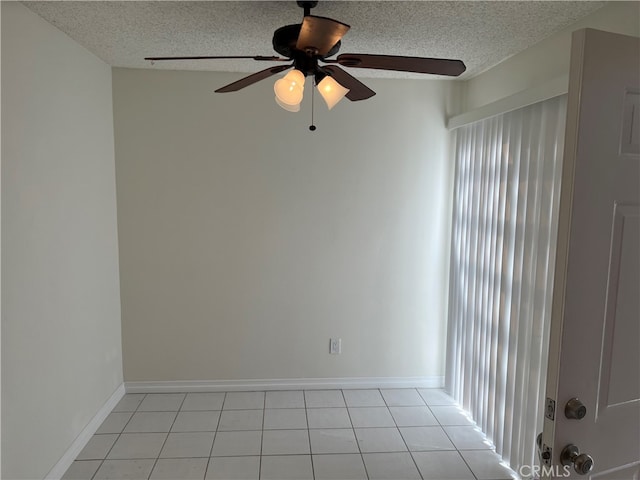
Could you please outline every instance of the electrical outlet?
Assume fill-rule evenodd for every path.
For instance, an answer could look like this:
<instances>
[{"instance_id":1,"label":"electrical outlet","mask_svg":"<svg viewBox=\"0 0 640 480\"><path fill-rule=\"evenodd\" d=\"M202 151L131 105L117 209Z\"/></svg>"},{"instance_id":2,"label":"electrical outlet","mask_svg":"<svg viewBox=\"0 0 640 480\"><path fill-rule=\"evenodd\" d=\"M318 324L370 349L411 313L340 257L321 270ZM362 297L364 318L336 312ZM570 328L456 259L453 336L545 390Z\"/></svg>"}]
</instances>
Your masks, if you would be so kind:
<instances>
[{"instance_id":1,"label":"electrical outlet","mask_svg":"<svg viewBox=\"0 0 640 480\"><path fill-rule=\"evenodd\" d=\"M339 338L331 338L330 341L329 349L329 353L334 355L341 354L341 339Z\"/></svg>"}]
</instances>

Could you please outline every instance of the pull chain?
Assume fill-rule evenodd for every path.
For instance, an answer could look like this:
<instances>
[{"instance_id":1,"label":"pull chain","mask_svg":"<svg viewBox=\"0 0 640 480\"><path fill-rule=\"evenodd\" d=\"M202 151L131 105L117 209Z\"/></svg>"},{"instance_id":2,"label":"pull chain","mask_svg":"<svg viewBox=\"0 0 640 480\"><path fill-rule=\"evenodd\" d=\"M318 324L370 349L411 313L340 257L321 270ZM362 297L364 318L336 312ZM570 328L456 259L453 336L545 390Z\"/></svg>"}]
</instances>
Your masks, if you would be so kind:
<instances>
[{"instance_id":1,"label":"pull chain","mask_svg":"<svg viewBox=\"0 0 640 480\"><path fill-rule=\"evenodd\" d=\"M311 83L312 95L311 115L311 126L310 124L309 129L310 131L314 131L316 130L316 126L314 124L314 95L315 93L314 82Z\"/></svg>"}]
</instances>

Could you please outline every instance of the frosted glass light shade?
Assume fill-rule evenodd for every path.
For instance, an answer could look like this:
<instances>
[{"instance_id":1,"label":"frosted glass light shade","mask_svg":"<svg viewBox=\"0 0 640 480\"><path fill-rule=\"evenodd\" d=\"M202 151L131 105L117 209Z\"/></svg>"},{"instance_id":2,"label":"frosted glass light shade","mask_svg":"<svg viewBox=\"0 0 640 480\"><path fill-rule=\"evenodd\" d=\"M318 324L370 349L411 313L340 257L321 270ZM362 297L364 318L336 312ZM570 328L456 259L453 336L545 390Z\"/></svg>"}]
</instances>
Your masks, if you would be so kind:
<instances>
[{"instance_id":1,"label":"frosted glass light shade","mask_svg":"<svg viewBox=\"0 0 640 480\"><path fill-rule=\"evenodd\" d=\"M276 103L282 108L290 112L295 112L293 113L300 111L300 103L293 105L288 105L280 101L276 95L275 99Z\"/></svg>"},{"instance_id":2,"label":"frosted glass light shade","mask_svg":"<svg viewBox=\"0 0 640 480\"><path fill-rule=\"evenodd\" d=\"M305 78L302 72L294 69L282 78L276 81L274 85L274 90L277 102L280 106L286 105L291 106L299 105L302 100L303 94L303 89Z\"/></svg>"},{"instance_id":3,"label":"frosted glass light shade","mask_svg":"<svg viewBox=\"0 0 640 480\"><path fill-rule=\"evenodd\" d=\"M317 86L318 90L328 106L329 110L333 108L350 90L341 85L331 77L327 75L322 80Z\"/></svg>"}]
</instances>

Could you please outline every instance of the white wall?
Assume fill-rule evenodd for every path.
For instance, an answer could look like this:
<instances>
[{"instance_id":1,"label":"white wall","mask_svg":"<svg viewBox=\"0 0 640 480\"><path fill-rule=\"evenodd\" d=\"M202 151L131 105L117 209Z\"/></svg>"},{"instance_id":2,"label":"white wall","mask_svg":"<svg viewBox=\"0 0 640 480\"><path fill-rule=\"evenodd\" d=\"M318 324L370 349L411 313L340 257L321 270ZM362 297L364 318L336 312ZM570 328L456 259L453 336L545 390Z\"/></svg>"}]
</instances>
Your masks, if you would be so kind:
<instances>
[{"instance_id":1,"label":"white wall","mask_svg":"<svg viewBox=\"0 0 640 480\"><path fill-rule=\"evenodd\" d=\"M42 479L122 381L121 344L111 82L111 68L17 2L2 2L2 393L2 479Z\"/></svg>"},{"instance_id":2,"label":"white wall","mask_svg":"<svg viewBox=\"0 0 640 480\"><path fill-rule=\"evenodd\" d=\"M571 37L573 31L583 28L592 28L629 35L640 36L640 2L609 2L606 6L585 17L581 20L527 49L513 56L485 72L465 82L463 111L468 111L520 92L536 87L563 75L568 75Z\"/></svg>"},{"instance_id":3,"label":"white wall","mask_svg":"<svg viewBox=\"0 0 640 480\"><path fill-rule=\"evenodd\" d=\"M216 94L212 91L243 74L114 69L113 78L125 381L412 376L443 376L448 273L452 171L447 156L447 133L443 124L448 81L366 81L379 94L371 100L352 103L346 100L329 112L316 96L316 133L308 130L310 118L309 89L299 114L286 112L275 105L271 78L237 93ZM332 335L343 338L343 355L330 357L327 346Z\"/></svg>"}]
</instances>

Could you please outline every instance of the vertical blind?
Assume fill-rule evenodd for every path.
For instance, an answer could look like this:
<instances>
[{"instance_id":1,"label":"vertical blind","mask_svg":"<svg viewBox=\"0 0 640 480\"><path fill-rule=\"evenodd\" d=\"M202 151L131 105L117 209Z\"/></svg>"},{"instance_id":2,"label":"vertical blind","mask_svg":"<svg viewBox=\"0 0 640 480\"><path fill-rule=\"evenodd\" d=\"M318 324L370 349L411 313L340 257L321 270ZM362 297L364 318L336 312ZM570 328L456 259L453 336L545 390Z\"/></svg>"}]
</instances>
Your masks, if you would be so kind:
<instances>
[{"instance_id":1,"label":"vertical blind","mask_svg":"<svg viewBox=\"0 0 640 480\"><path fill-rule=\"evenodd\" d=\"M455 129L455 186L453 212L446 387L455 399L466 409L496 447L496 451L516 470L523 465L534 465L536 457L535 439L542 426L556 241L566 105L566 95Z\"/></svg>"}]
</instances>

